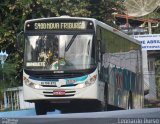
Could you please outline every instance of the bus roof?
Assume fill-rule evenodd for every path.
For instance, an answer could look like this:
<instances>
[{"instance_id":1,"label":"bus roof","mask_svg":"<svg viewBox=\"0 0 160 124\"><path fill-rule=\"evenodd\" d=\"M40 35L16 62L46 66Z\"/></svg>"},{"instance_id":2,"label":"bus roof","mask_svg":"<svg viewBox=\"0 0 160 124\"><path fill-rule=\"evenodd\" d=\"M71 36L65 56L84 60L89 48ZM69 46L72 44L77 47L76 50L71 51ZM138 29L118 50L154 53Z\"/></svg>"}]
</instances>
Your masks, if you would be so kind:
<instances>
[{"instance_id":1,"label":"bus roof","mask_svg":"<svg viewBox=\"0 0 160 124\"><path fill-rule=\"evenodd\" d=\"M137 40L133 38L119 30L104 23L100 21L96 20L95 19L96 23L95 21L96 25L98 25L112 32L113 33L114 33L122 37L124 37L124 38L129 40L137 44L141 45L141 43Z\"/></svg>"},{"instance_id":2,"label":"bus roof","mask_svg":"<svg viewBox=\"0 0 160 124\"><path fill-rule=\"evenodd\" d=\"M93 18L81 17L77 17L65 16L61 16L59 17L52 17L44 18L40 18L27 20L26 19L25 23L35 21L42 20L46 20L59 19L75 19L84 20L88 20L92 21L97 20Z\"/></svg>"}]
</instances>

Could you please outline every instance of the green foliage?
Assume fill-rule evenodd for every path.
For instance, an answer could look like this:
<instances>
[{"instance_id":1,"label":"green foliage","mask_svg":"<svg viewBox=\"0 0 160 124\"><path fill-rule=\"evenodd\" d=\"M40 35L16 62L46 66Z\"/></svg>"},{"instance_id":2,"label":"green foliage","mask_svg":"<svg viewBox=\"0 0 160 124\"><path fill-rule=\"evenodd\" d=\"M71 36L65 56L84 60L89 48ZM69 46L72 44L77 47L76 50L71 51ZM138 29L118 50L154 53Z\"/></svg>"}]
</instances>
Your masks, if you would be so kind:
<instances>
[{"instance_id":1,"label":"green foliage","mask_svg":"<svg viewBox=\"0 0 160 124\"><path fill-rule=\"evenodd\" d=\"M0 68L0 75L1 73L0 78L0 84L1 82L0 88L2 89L8 87L17 86L18 85L17 81L18 83L18 80L15 76L16 72L17 73L15 64L11 64L5 63L3 68Z\"/></svg>"},{"instance_id":2,"label":"green foliage","mask_svg":"<svg viewBox=\"0 0 160 124\"><path fill-rule=\"evenodd\" d=\"M87 10L87 6L89 5L89 1L87 0L64 0L66 1L62 0L58 0L57 2L58 4L57 8L59 17L61 15L79 16L87 17L90 16L90 11Z\"/></svg>"}]
</instances>

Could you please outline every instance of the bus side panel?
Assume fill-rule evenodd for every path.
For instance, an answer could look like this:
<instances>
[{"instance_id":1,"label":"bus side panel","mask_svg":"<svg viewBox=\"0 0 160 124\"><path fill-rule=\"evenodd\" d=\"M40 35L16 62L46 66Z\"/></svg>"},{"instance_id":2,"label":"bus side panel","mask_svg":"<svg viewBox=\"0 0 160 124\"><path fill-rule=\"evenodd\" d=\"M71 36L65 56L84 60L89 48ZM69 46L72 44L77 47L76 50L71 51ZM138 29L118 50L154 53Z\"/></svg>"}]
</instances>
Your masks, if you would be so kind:
<instances>
[{"instance_id":1,"label":"bus side panel","mask_svg":"<svg viewBox=\"0 0 160 124\"><path fill-rule=\"evenodd\" d=\"M100 43L99 47L100 47L99 53L100 69L100 75L101 79L104 83L108 85L108 104L118 107L127 109L128 107L129 92L131 91L132 95L133 103L133 108L141 108L142 106L142 95L143 97L142 88L142 82L141 78L142 73L141 68L141 63L140 54L141 56L140 49L140 45L128 40L123 37L118 35L99 26L97 26L97 38Z\"/></svg>"}]
</instances>

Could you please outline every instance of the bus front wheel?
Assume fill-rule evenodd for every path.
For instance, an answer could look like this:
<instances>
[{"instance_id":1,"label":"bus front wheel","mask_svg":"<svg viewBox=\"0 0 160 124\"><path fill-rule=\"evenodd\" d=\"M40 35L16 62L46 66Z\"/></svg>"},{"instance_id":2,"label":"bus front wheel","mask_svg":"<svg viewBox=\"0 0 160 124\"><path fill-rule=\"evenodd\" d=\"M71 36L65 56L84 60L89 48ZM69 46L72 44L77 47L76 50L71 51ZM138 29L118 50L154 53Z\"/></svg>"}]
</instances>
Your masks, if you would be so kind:
<instances>
[{"instance_id":1,"label":"bus front wheel","mask_svg":"<svg viewBox=\"0 0 160 124\"><path fill-rule=\"evenodd\" d=\"M47 109L45 103L46 102L40 101L39 102L35 102L35 110L37 115L46 115L47 113Z\"/></svg>"},{"instance_id":2,"label":"bus front wheel","mask_svg":"<svg viewBox=\"0 0 160 124\"><path fill-rule=\"evenodd\" d=\"M133 109L133 98L132 93L133 92L129 91L128 102L128 109Z\"/></svg>"},{"instance_id":3,"label":"bus front wheel","mask_svg":"<svg viewBox=\"0 0 160 124\"><path fill-rule=\"evenodd\" d=\"M104 101L102 107L103 105L103 110L106 111L108 110L108 85L106 84L104 91Z\"/></svg>"}]
</instances>

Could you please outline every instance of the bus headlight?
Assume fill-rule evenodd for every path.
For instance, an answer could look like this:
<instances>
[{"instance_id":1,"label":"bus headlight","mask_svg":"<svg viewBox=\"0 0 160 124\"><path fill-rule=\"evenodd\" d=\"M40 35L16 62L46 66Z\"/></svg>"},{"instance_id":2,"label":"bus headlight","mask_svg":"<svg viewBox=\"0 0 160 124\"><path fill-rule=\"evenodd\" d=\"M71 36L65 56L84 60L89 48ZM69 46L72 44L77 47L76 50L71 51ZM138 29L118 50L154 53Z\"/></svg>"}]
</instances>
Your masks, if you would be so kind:
<instances>
[{"instance_id":1,"label":"bus headlight","mask_svg":"<svg viewBox=\"0 0 160 124\"><path fill-rule=\"evenodd\" d=\"M83 83L79 84L78 83L78 88L84 88L85 86L85 84Z\"/></svg>"},{"instance_id":2,"label":"bus headlight","mask_svg":"<svg viewBox=\"0 0 160 124\"><path fill-rule=\"evenodd\" d=\"M87 80L86 82L85 80L85 86L87 86L91 85L91 82Z\"/></svg>"},{"instance_id":3,"label":"bus headlight","mask_svg":"<svg viewBox=\"0 0 160 124\"><path fill-rule=\"evenodd\" d=\"M91 84L95 83L97 76L95 74L94 76L89 79L90 80L85 81L85 85L88 86L93 85Z\"/></svg>"},{"instance_id":4,"label":"bus headlight","mask_svg":"<svg viewBox=\"0 0 160 124\"><path fill-rule=\"evenodd\" d=\"M94 83L95 83L97 76L95 74L94 76L85 81L85 83L82 83L77 86L80 88L82 88L87 87L93 84Z\"/></svg>"},{"instance_id":5,"label":"bus headlight","mask_svg":"<svg viewBox=\"0 0 160 124\"><path fill-rule=\"evenodd\" d=\"M25 84L30 87L36 89L37 89L41 88L41 86L30 81L26 78L23 78Z\"/></svg>"}]
</instances>

